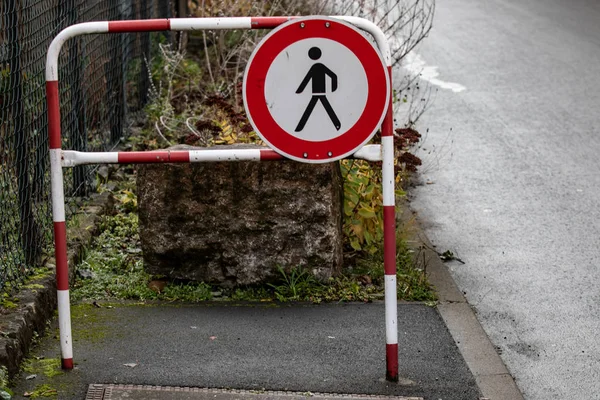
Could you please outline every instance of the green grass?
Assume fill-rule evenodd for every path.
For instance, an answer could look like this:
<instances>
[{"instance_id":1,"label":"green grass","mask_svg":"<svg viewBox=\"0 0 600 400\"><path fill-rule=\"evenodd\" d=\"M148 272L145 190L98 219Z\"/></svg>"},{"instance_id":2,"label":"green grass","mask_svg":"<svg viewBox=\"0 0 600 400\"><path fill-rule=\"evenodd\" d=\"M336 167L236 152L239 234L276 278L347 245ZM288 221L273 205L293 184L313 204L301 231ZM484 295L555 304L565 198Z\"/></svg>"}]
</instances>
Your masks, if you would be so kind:
<instances>
[{"instance_id":1,"label":"green grass","mask_svg":"<svg viewBox=\"0 0 600 400\"><path fill-rule=\"evenodd\" d=\"M381 253L370 255L358 262L358 266L351 272L330 279L326 282L319 282L307 271L297 268L286 271L279 269L279 278L273 283L259 286L243 287L230 290L213 288L205 283L168 283L160 293L152 290L148 285L155 277L145 272L139 242L137 213L132 212L103 217L99 226L100 231L79 268L92 271L95 276L91 279L79 279L75 284L72 294L73 300L108 300L112 299L149 300L159 300L197 302L213 299L212 290L220 290L223 294L218 298L239 301L309 301L315 303L337 301L369 301L381 299L384 286L384 273ZM435 301L435 295L423 271L414 267L409 250L399 241L397 263L398 271L397 275L399 299L414 301Z\"/></svg>"},{"instance_id":2,"label":"green grass","mask_svg":"<svg viewBox=\"0 0 600 400\"><path fill-rule=\"evenodd\" d=\"M204 284L174 284L166 286L162 292L158 293L149 288L148 284L154 278L144 270L142 257L139 249L138 220L137 214L133 212L116 214L115 216L103 216L99 226L99 233L83 261L77 268L92 271L95 276L91 279L79 279L75 284L72 294L73 300L91 299L95 300L110 299L153 300L179 300L191 302L209 300L211 296L211 286Z\"/></svg>"},{"instance_id":3,"label":"green grass","mask_svg":"<svg viewBox=\"0 0 600 400\"><path fill-rule=\"evenodd\" d=\"M353 267L345 270L341 276L334 277L325 282L318 281L311 273L300 268L279 268L277 279L271 283L231 289L215 287L203 282L191 283L168 282L160 291L151 289L149 282L165 278L153 276L144 270L138 230L137 200L134 195L133 180L120 182L122 188L116 189L117 215L102 216L93 242L87 250L85 258L77 267L81 270L93 271L94 277L89 279L78 278L73 287L72 296L73 300L132 300L141 301L156 300L198 302L210 300L253 301L306 301L314 303L348 301L370 301L383 299L384 285L384 271L382 250L371 254L364 252ZM398 298L403 300L432 302L436 300L435 294L428 282L425 272L415 266L411 252L400 238L397 242L397 268ZM214 291L220 293L213 298Z\"/></svg>"}]
</instances>

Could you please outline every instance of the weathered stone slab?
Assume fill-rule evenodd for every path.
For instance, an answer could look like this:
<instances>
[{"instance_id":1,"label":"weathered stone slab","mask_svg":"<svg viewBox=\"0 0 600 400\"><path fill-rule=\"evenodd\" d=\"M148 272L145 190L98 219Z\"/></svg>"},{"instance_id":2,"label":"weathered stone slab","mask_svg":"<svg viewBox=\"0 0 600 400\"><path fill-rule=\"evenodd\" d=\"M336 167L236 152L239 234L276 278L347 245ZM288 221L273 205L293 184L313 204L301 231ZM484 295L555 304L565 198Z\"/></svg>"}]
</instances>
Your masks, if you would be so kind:
<instances>
[{"instance_id":1,"label":"weathered stone slab","mask_svg":"<svg viewBox=\"0 0 600 400\"><path fill-rule=\"evenodd\" d=\"M198 280L228 286L252 284L271 280L278 274L277 265L288 270L296 266L308 268L321 280L340 272L342 262L342 182L338 164L305 164L291 161L245 162L154 165L139 166L137 181L141 240L146 270L151 273L164 275L172 279Z\"/></svg>"}]
</instances>

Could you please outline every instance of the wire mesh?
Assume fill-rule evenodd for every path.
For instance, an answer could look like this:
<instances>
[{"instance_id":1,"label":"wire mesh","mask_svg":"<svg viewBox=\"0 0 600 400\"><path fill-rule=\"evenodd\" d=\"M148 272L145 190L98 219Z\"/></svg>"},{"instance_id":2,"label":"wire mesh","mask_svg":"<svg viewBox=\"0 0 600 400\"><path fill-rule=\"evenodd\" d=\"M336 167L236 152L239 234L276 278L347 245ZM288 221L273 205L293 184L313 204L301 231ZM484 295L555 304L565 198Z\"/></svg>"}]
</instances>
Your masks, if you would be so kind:
<instances>
[{"instance_id":1,"label":"wire mesh","mask_svg":"<svg viewBox=\"0 0 600 400\"><path fill-rule=\"evenodd\" d=\"M85 21L157 18L170 17L172 5L169 0L1 0L0 4L0 294L14 287L43 262L43 255L51 243L51 232L49 162L44 68L47 49L52 39L66 26ZM126 133L129 116L146 103L149 79L146 65L151 56L151 38L149 33L130 34L84 36L68 41L61 52L59 78L63 148L88 151L113 149ZM76 202L90 193L94 181L92 168L83 166L65 171L65 192L68 202Z\"/></svg>"}]
</instances>

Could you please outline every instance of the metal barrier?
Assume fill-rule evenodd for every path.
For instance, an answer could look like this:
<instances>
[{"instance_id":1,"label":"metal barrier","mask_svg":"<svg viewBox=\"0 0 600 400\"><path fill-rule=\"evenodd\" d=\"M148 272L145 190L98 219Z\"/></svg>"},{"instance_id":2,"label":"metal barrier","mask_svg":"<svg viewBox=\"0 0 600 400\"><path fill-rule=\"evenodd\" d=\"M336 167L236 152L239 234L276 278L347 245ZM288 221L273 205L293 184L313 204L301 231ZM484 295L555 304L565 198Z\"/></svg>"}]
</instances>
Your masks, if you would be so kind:
<instances>
[{"instance_id":1,"label":"metal barrier","mask_svg":"<svg viewBox=\"0 0 600 400\"><path fill-rule=\"evenodd\" d=\"M227 18L198 18L89 22L70 26L59 33L52 42L48 51L46 69L46 88L48 112L51 172L52 208L54 231L59 323L62 365L64 369L73 369L73 356L70 311L64 193L62 168L86 164L133 163L183 163L251 160L256 161L279 160L285 158L272 149L253 149L123 152L80 152L61 149L60 103L58 85L58 64L59 54L64 43L75 36L90 34L160 31L219 30L244 29L272 29L298 17L231 17ZM398 349L396 272L394 148L391 77L391 58L388 42L382 31L373 23L362 18L346 16L333 16L334 19L344 21L371 34L375 40L384 62L389 80L389 96L381 129L381 145L364 146L354 153L353 157L374 161L382 161L383 189L385 298L386 346L386 378L391 381L398 381Z\"/></svg>"},{"instance_id":2,"label":"metal barrier","mask_svg":"<svg viewBox=\"0 0 600 400\"><path fill-rule=\"evenodd\" d=\"M61 0L38 1L2 0L0 7L0 294L9 293L17 288L44 263L44 251L52 241L50 205L50 191L46 99L43 89L46 57L49 44L62 29L82 21L103 20L125 20L169 17L172 0L121 0L89 1ZM158 49L157 45L150 45L150 32L141 32L122 35L87 35L68 42L61 53L60 65L62 110L66 117L63 121L63 146L79 151L101 151L110 149L121 140L123 128L138 109L146 106L150 75L144 60L149 60ZM76 204L94 186L95 168L81 166L70 170L65 176L65 192L67 204ZM159 35L167 38L168 31Z\"/></svg>"}]
</instances>

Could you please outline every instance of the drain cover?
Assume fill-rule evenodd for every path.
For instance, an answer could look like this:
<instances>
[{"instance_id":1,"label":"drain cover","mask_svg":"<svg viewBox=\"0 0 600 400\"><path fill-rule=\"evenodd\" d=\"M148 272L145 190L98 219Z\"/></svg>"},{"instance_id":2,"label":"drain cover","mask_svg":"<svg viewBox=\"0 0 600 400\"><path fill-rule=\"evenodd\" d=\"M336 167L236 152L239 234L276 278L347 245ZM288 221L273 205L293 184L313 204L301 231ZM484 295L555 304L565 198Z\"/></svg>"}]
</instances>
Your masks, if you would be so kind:
<instances>
[{"instance_id":1,"label":"drain cover","mask_svg":"<svg viewBox=\"0 0 600 400\"><path fill-rule=\"evenodd\" d=\"M86 400L212 400L305 400L309 399L315 400L424 400L421 398L409 397L339 394L330 394L303 392L263 391L214 389L182 387L127 385L112 385L92 384L88 389Z\"/></svg>"}]
</instances>

